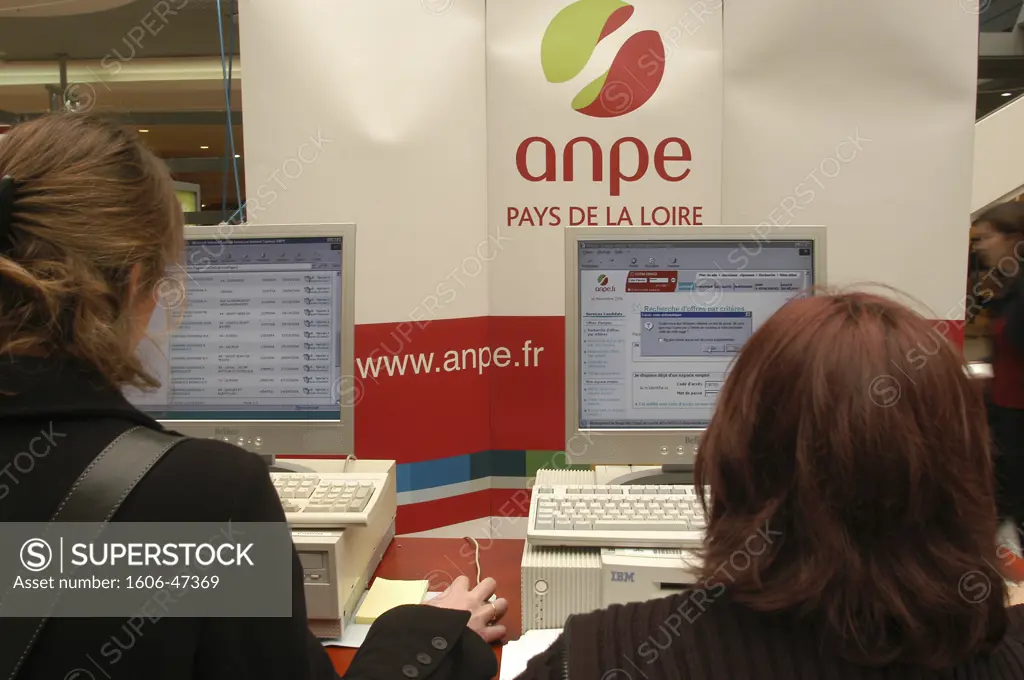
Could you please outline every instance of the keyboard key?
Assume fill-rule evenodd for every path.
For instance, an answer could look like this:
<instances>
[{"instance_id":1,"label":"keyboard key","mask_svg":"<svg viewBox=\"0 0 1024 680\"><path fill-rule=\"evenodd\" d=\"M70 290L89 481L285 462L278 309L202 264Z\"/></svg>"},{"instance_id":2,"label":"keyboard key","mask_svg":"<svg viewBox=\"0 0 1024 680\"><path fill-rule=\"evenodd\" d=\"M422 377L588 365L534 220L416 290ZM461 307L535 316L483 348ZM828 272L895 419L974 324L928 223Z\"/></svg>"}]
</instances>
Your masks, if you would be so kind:
<instances>
[{"instance_id":1,"label":"keyboard key","mask_svg":"<svg viewBox=\"0 0 1024 680\"><path fill-rule=\"evenodd\" d=\"M365 497L355 499L349 502L348 507L348 512L362 512L366 507L369 501L369 496L363 496Z\"/></svg>"},{"instance_id":2,"label":"keyboard key","mask_svg":"<svg viewBox=\"0 0 1024 680\"><path fill-rule=\"evenodd\" d=\"M535 524L535 529L541 529L554 530L554 520L551 518L542 518L538 517Z\"/></svg>"},{"instance_id":3,"label":"keyboard key","mask_svg":"<svg viewBox=\"0 0 1024 680\"><path fill-rule=\"evenodd\" d=\"M572 524L570 520L563 518L558 518L555 523L555 528L558 530L572 530Z\"/></svg>"},{"instance_id":4,"label":"keyboard key","mask_svg":"<svg viewBox=\"0 0 1024 680\"><path fill-rule=\"evenodd\" d=\"M306 507L304 511L308 513L321 512L331 512L331 506L327 505L313 505L311 504Z\"/></svg>"},{"instance_id":5,"label":"keyboard key","mask_svg":"<svg viewBox=\"0 0 1024 680\"><path fill-rule=\"evenodd\" d=\"M610 521L600 521L594 524L594 530L599 531L635 531L637 527L636 523L631 523L618 520L614 520Z\"/></svg>"},{"instance_id":6,"label":"keyboard key","mask_svg":"<svg viewBox=\"0 0 1024 680\"><path fill-rule=\"evenodd\" d=\"M605 492L611 495L623 495L623 490L618 487L607 487Z\"/></svg>"},{"instance_id":7,"label":"keyboard key","mask_svg":"<svg viewBox=\"0 0 1024 680\"><path fill-rule=\"evenodd\" d=\"M537 489L538 493L543 494L552 494L554 490L550 487L541 487Z\"/></svg>"},{"instance_id":8,"label":"keyboard key","mask_svg":"<svg viewBox=\"0 0 1024 680\"><path fill-rule=\"evenodd\" d=\"M591 523L586 521L582 521L578 522L574 522L573 529L577 531L589 531L593 528Z\"/></svg>"}]
</instances>

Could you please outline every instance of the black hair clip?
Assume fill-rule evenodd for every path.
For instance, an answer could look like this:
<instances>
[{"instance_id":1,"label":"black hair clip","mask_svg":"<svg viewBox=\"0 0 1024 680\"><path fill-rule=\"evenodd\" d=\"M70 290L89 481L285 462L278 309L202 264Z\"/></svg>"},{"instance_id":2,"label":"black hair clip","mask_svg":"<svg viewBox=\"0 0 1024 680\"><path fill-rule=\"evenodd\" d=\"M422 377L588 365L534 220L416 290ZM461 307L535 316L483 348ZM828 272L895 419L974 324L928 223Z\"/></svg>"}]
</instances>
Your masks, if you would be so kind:
<instances>
[{"instance_id":1,"label":"black hair clip","mask_svg":"<svg viewBox=\"0 0 1024 680\"><path fill-rule=\"evenodd\" d=\"M4 175L0 181L0 253L8 253L13 249L12 218L17 183L15 179L9 175Z\"/></svg>"}]
</instances>

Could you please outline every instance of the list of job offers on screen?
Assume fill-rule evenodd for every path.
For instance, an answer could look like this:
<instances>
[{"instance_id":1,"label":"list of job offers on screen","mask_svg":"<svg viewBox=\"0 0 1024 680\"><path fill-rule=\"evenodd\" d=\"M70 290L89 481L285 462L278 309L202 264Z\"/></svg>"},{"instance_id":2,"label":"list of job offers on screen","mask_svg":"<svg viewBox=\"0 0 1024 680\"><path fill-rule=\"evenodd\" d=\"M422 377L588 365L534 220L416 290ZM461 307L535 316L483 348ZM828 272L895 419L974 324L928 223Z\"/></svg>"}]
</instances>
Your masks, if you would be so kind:
<instances>
[{"instance_id":1,"label":"list of job offers on screen","mask_svg":"<svg viewBox=\"0 0 1024 680\"><path fill-rule=\"evenodd\" d=\"M223 398L256 392L263 398L306 396L313 397L329 393L334 371L338 362L340 273L335 271L312 271L297 264L294 272L278 265L274 270L257 272L203 273L192 276L189 283L188 308L172 338L170 347L173 385L178 398Z\"/></svg>"}]
</instances>

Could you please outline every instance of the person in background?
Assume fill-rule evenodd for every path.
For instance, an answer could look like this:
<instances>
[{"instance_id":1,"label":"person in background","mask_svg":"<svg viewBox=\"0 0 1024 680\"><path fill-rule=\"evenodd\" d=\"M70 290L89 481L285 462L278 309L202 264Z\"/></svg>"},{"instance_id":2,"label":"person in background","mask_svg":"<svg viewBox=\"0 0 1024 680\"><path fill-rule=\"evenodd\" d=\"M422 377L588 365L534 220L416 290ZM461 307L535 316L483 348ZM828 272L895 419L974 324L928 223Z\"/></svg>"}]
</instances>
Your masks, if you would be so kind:
<instances>
[{"instance_id":1,"label":"person in background","mask_svg":"<svg viewBox=\"0 0 1024 680\"><path fill-rule=\"evenodd\" d=\"M161 425L130 405L122 394L123 386L157 387L135 353L155 309L155 291L170 266L183 255L183 215L165 165L117 124L80 113L42 117L13 127L0 145L0 466L5 473L0 501L1 522L47 522L85 468L114 440L133 426L161 430ZM16 680L88 678L166 680L302 680L337 677L328 655L308 629L301 564L292 548L292 616L285 618L159 619L132 630L123 618L48 620ZM508 608L504 599L487 602L497 585L487 578L471 591L464 577L432 604L392 609L376 621L348 671L361 680L491 678L498 668L489 644L505 633L498 621ZM187 439L159 461L124 501L113 521L144 522L286 522L285 515L264 462L254 454L220 441ZM0 645L11 644L8 632L20 620L0 617ZM34 442L31 472L20 458Z\"/></svg>"},{"instance_id":2,"label":"person in background","mask_svg":"<svg viewBox=\"0 0 1024 680\"><path fill-rule=\"evenodd\" d=\"M726 381L696 462L695 482L708 519L702 569L694 586L674 596L571 617L553 646L530 662L521 679L620 680L775 680L831 678L1021 680L1024 676L1024 606L1007 607L1007 589L996 568L996 516L988 435L981 389L965 375L963 359L924 319L898 303L864 292L795 299L766 320L742 348Z\"/></svg>"},{"instance_id":3,"label":"person in background","mask_svg":"<svg viewBox=\"0 0 1024 680\"><path fill-rule=\"evenodd\" d=\"M1024 276L1020 275L1024 254L1024 202L1009 202L992 207L974 221L976 235L975 250L988 270L979 283L979 288L987 298L986 305L990 315L989 334L991 357L992 377L987 396L988 418L994 446L997 506L1002 519L1010 519L1019 530L1024 524Z\"/></svg>"}]
</instances>

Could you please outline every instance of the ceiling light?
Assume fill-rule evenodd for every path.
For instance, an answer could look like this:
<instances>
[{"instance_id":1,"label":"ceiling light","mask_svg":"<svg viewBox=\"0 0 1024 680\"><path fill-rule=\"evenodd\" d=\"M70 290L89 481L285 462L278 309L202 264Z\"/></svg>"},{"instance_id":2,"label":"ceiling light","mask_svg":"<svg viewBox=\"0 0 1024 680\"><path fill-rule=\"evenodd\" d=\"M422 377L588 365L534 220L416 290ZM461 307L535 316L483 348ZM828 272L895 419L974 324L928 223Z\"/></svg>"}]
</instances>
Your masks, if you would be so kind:
<instances>
[{"instance_id":1,"label":"ceiling light","mask_svg":"<svg viewBox=\"0 0 1024 680\"><path fill-rule=\"evenodd\" d=\"M141 133L146 133L150 131L147 129L139 129L138 132Z\"/></svg>"},{"instance_id":2,"label":"ceiling light","mask_svg":"<svg viewBox=\"0 0 1024 680\"><path fill-rule=\"evenodd\" d=\"M1011 97L1013 93L1009 92L1005 92L1000 96L1005 97Z\"/></svg>"},{"instance_id":3,"label":"ceiling light","mask_svg":"<svg viewBox=\"0 0 1024 680\"><path fill-rule=\"evenodd\" d=\"M237 158L241 158L241 155L237 154L236 153L234 157L237 159Z\"/></svg>"},{"instance_id":4,"label":"ceiling light","mask_svg":"<svg viewBox=\"0 0 1024 680\"><path fill-rule=\"evenodd\" d=\"M203 150L209 149L209 146L203 145L199 147Z\"/></svg>"}]
</instances>

